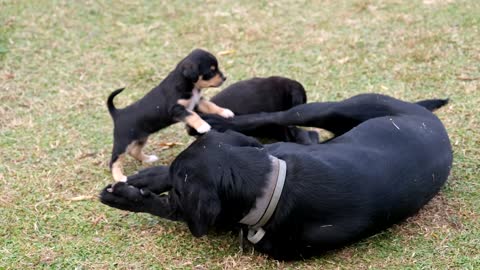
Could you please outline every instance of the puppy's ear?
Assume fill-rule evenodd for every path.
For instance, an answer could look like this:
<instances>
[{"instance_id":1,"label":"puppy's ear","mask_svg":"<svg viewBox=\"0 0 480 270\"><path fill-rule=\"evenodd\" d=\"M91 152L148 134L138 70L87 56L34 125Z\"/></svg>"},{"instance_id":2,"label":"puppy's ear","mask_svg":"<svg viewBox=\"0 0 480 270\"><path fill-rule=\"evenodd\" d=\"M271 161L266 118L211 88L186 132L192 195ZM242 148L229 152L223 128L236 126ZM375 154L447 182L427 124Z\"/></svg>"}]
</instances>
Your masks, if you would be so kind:
<instances>
[{"instance_id":1,"label":"puppy's ear","mask_svg":"<svg viewBox=\"0 0 480 270\"><path fill-rule=\"evenodd\" d=\"M187 207L184 207L184 212L186 221L191 232L195 237L199 237L203 236L207 234L208 230L214 223L221 209L220 201L215 191L203 189L196 192L192 192L187 200Z\"/></svg>"},{"instance_id":2,"label":"puppy's ear","mask_svg":"<svg viewBox=\"0 0 480 270\"><path fill-rule=\"evenodd\" d=\"M198 64L188 60L186 60L182 63L181 67L181 71L183 76L188 79L194 83L198 81L199 77L199 68Z\"/></svg>"}]
</instances>

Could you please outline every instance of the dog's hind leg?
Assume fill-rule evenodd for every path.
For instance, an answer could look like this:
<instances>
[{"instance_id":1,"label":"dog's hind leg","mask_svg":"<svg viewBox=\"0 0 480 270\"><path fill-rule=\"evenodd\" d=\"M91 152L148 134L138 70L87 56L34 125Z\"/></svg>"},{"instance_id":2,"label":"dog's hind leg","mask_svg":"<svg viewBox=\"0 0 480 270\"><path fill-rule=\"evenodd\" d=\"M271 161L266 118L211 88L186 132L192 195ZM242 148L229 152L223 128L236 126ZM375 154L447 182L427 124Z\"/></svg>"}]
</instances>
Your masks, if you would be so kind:
<instances>
[{"instance_id":1,"label":"dog's hind leg","mask_svg":"<svg viewBox=\"0 0 480 270\"><path fill-rule=\"evenodd\" d=\"M110 163L110 167L112 174L113 177L115 181L126 182L127 178L123 173L123 163L125 159L127 147L128 144L124 142L114 141L114 142L111 159Z\"/></svg>"},{"instance_id":2,"label":"dog's hind leg","mask_svg":"<svg viewBox=\"0 0 480 270\"><path fill-rule=\"evenodd\" d=\"M318 144L320 142L318 133L314 131L305 130L301 128L299 128L295 126L289 126L287 129L287 133L288 141L306 145L314 144Z\"/></svg>"},{"instance_id":3,"label":"dog's hind leg","mask_svg":"<svg viewBox=\"0 0 480 270\"><path fill-rule=\"evenodd\" d=\"M143 148L146 144L148 137L146 138L141 139L133 141L129 146L128 145L127 151L131 156L142 162L148 163L152 163L158 160L158 157L155 155L147 155L143 153Z\"/></svg>"},{"instance_id":4,"label":"dog's hind leg","mask_svg":"<svg viewBox=\"0 0 480 270\"><path fill-rule=\"evenodd\" d=\"M123 173L123 164L125 157L125 153L123 153L121 154L116 156L116 158L112 158L111 167L111 169L112 175L115 181L120 182L126 182L127 178Z\"/></svg>"},{"instance_id":5,"label":"dog's hind leg","mask_svg":"<svg viewBox=\"0 0 480 270\"><path fill-rule=\"evenodd\" d=\"M203 117L213 128L221 130L226 128L241 132L248 132L269 125L278 125L287 126L294 125L316 127L325 129L333 133L338 136L350 130L359 124L372 118L380 117L389 115L392 116L403 113L409 112L411 113L419 110L418 106L410 103L400 101L387 96L372 94L365 94L356 96L346 100L338 102L325 102L309 103L296 106L286 111L243 115L237 116L229 120L225 120L210 116Z\"/></svg>"}]
</instances>

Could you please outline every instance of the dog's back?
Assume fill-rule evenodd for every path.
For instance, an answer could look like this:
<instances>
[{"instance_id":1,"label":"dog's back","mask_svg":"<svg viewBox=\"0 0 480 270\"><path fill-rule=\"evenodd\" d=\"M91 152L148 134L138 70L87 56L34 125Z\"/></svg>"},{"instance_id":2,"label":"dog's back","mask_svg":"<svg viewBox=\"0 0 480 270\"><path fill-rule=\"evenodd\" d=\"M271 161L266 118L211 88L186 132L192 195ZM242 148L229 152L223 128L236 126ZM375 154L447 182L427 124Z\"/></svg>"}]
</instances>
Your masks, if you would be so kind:
<instances>
[{"instance_id":1,"label":"dog's back","mask_svg":"<svg viewBox=\"0 0 480 270\"><path fill-rule=\"evenodd\" d=\"M307 99L304 87L297 81L282 77L274 76L264 78L254 78L247 80L241 81L231 85L210 99L218 105L231 109L236 115L248 114L262 112L274 112L287 110L295 106L306 103ZM248 96L248 104L241 102L246 100Z\"/></svg>"},{"instance_id":2,"label":"dog's back","mask_svg":"<svg viewBox=\"0 0 480 270\"><path fill-rule=\"evenodd\" d=\"M297 81L283 77L275 76L263 78L256 77L251 79L240 81L232 84L210 99L215 103L231 110L237 115L242 115L263 112L271 112L284 111L298 105L306 103L307 99L306 93L304 87ZM247 135L262 138L268 138L283 141L287 141L296 142L302 144L315 144L319 142L318 134L314 131L308 131L295 127L286 127L275 125L259 128L253 131L244 133Z\"/></svg>"}]
</instances>

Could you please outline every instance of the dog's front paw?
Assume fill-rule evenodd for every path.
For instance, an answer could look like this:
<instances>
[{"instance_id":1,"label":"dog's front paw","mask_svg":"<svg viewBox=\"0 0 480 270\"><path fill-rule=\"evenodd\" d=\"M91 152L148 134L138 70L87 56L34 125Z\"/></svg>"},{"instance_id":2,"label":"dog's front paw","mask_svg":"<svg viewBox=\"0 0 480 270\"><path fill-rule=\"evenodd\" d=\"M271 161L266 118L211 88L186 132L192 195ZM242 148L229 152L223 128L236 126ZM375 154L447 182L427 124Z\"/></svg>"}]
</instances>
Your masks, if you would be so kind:
<instances>
[{"instance_id":1,"label":"dog's front paw","mask_svg":"<svg viewBox=\"0 0 480 270\"><path fill-rule=\"evenodd\" d=\"M127 184L135 187L141 190L147 189L156 194L159 194L163 192L168 191L171 187L171 183L169 177L169 166L156 166L142 170L136 174L128 176Z\"/></svg>"},{"instance_id":2,"label":"dog's front paw","mask_svg":"<svg viewBox=\"0 0 480 270\"><path fill-rule=\"evenodd\" d=\"M235 116L235 115L231 110L227 109L223 109L221 113L220 112L220 116L224 117L225 118L230 118Z\"/></svg>"},{"instance_id":3,"label":"dog's front paw","mask_svg":"<svg viewBox=\"0 0 480 270\"><path fill-rule=\"evenodd\" d=\"M211 126L207 123L205 122L203 123L197 128L196 129L197 132L201 134L205 133L211 130Z\"/></svg>"},{"instance_id":4,"label":"dog's front paw","mask_svg":"<svg viewBox=\"0 0 480 270\"><path fill-rule=\"evenodd\" d=\"M135 212L140 212L145 211L145 204L143 203L144 199L150 197L150 192L147 190L143 190L130 186L122 182L118 182L113 185L114 186L110 185L104 188L100 194L100 200L102 203L112 207L124 210Z\"/></svg>"}]
</instances>

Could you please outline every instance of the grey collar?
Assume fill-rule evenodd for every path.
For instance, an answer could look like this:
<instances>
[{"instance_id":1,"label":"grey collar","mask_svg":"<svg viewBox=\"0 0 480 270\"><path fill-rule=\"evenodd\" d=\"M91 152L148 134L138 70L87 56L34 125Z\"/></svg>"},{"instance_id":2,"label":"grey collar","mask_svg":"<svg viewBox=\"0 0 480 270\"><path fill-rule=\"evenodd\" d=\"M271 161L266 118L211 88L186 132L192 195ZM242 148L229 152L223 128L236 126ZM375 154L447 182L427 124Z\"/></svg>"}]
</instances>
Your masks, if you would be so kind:
<instances>
[{"instance_id":1,"label":"grey collar","mask_svg":"<svg viewBox=\"0 0 480 270\"><path fill-rule=\"evenodd\" d=\"M254 206L247 215L240 220L240 223L249 225L249 229L247 238L251 243L256 244L264 237L265 233L262 227L269 221L276 208L284 186L286 175L287 166L285 161L270 155L269 157L272 164L272 170L268 176L268 182L265 188L263 195L257 198Z\"/></svg>"}]
</instances>

